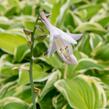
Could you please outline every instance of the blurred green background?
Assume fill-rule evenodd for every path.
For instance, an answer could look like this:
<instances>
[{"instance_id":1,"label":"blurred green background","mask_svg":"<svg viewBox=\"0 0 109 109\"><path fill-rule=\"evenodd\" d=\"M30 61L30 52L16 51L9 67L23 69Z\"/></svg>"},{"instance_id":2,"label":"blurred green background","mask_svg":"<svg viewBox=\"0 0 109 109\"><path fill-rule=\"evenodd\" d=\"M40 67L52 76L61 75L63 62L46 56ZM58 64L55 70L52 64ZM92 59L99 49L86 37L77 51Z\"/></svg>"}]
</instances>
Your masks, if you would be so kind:
<instances>
[{"instance_id":1,"label":"blurred green background","mask_svg":"<svg viewBox=\"0 0 109 109\"><path fill-rule=\"evenodd\" d=\"M41 21L39 20L37 26L36 24L35 41L33 53L34 57L33 71L33 75L35 86L36 100L38 109L109 109L109 0L0 0L0 109L32 109L31 94L30 86L29 81L29 70L30 52L29 45L30 35L26 36L23 30L26 29L30 31L34 30L33 29L34 23L38 15L39 10L45 10L49 17L51 23L66 32L77 33L83 33L81 40L79 40L77 45L73 47L73 51L78 60L78 65L65 65L60 59L56 53L49 57L45 54L48 48L49 42L49 33ZM65 79L64 74L68 75Z\"/></svg>"}]
</instances>

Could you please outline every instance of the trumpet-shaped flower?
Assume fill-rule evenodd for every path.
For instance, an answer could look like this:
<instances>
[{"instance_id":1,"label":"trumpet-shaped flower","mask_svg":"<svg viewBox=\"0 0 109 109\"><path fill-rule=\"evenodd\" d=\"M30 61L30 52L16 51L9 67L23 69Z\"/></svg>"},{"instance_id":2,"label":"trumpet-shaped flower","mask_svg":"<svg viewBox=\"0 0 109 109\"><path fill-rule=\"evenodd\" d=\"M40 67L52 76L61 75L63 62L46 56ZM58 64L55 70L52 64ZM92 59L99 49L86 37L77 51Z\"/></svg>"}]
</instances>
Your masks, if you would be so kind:
<instances>
[{"instance_id":1,"label":"trumpet-shaped flower","mask_svg":"<svg viewBox=\"0 0 109 109\"><path fill-rule=\"evenodd\" d=\"M76 34L66 33L61 30L58 28L52 25L45 15L44 12L41 12L40 15L42 22L43 22L50 33L50 43L48 51L48 56L49 56L53 53L57 51L57 52L64 62L68 64L77 64L77 60L75 56L73 54L72 48L71 44L77 44L77 40L79 40L81 38L82 34Z\"/></svg>"}]
</instances>

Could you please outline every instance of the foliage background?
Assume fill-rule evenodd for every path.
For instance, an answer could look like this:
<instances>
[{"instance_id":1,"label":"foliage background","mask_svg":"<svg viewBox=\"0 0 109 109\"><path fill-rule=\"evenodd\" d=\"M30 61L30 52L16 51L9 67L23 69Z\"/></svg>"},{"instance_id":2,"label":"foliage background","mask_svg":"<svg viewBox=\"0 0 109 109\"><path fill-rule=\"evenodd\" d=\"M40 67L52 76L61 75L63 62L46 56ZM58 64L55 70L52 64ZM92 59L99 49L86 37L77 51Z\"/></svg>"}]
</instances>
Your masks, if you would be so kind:
<instances>
[{"instance_id":1,"label":"foliage background","mask_svg":"<svg viewBox=\"0 0 109 109\"><path fill-rule=\"evenodd\" d=\"M27 37L23 31L24 28L30 30L32 30L39 8L46 10L50 16L49 17L50 21L55 25L60 28L64 31L74 33L83 33L83 35L77 46L73 46L75 56L77 57L79 63L76 65L68 65L66 68L65 65L59 58L56 53L49 57L46 56L46 52L48 47L49 41L49 34L44 25L39 21L36 27L35 40L34 49L33 54L34 52L33 76L35 84L35 87L37 106L43 109L109 109L109 46L109 0L0 0L0 63L0 109L32 109L31 99L31 95L28 70L29 70L29 63L30 53L29 44L30 36ZM65 72L67 76L65 80Z\"/></svg>"}]
</instances>

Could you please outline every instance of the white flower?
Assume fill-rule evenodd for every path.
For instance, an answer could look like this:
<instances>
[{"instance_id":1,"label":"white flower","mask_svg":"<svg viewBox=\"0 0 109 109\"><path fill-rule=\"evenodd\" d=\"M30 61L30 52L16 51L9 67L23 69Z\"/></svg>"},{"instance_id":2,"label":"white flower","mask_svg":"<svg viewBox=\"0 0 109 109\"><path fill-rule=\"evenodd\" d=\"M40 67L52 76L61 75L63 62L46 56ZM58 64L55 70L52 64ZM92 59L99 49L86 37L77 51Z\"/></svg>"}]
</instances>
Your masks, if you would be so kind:
<instances>
[{"instance_id":1,"label":"white flower","mask_svg":"<svg viewBox=\"0 0 109 109\"><path fill-rule=\"evenodd\" d=\"M50 33L50 45L48 51L48 56L49 56L56 51L57 51L57 52L62 59L62 60L68 64L77 64L77 60L75 56L73 54L72 48L71 44L77 44L77 41L75 40L79 40L81 38L82 34L76 34L66 33L61 30L58 28L52 25L48 19L46 17L43 11L42 13L41 11L40 15L42 22L43 22Z\"/></svg>"}]
</instances>

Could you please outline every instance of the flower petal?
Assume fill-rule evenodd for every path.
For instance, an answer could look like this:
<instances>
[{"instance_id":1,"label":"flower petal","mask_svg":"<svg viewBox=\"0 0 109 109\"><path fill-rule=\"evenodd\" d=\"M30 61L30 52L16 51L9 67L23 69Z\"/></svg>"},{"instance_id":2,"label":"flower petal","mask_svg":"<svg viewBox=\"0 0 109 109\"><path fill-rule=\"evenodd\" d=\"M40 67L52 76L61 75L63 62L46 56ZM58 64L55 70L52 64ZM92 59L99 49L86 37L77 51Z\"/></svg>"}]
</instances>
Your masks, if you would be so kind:
<instances>
[{"instance_id":1,"label":"flower petal","mask_svg":"<svg viewBox=\"0 0 109 109\"><path fill-rule=\"evenodd\" d=\"M51 34L50 41L50 45L48 51L48 56L49 56L57 50L57 51L59 55L62 59L63 61L69 64L77 64L77 60L76 58L72 53L72 49L71 44L77 44L77 41L75 40L79 40L81 38L82 34L76 34L66 33L61 30L58 28L52 25L46 17L43 11L42 13L41 11L40 15L42 22L43 22L50 33Z\"/></svg>"},{"instance_id":2,"label":"flower petal","mask_svg":"<svg viewBox=\"0 0 109 109\"><path fill-rule=\"evenodd\" d=\"M67 33L64 33L60 35L60 37L69 43L74 44L72 45L77 44L76 40L74 40L71 36L66 34Z\"/></svg>"},{"instance_id":3,"label":"flower petal","mask_svg":"<svg viewBox=\"0 0 109 109\"><path fill-rule=\"evenodd\" d=\"M55 43L57 48L57 52L59 56L60 56L62 60L68 64L77 64L77 60L73 54L72 56L72 50L71 45L64 40L59 37L58 37L56 38L55 39Z\"/></svg>"},{"instance_id":4,"label":"flower petal","mask_svg":"<svg viewBox=\"0 0 109 109\"><path fill-rule=\"evenodd\" d=\"M67 56L67 57L62 53L60 53L58 52L59 55L64 62L68 64L77 64L78 62L76 58L73 54Z\"/></svg>"},{"instance_id":5,"label":"flower petal","mask_svg":"<svg viewBox=\"0 0 109 109\"><path fill-rule=\"evenodd\" d=\"M64 62L68 64L72 64L69 62L69 59L68 61L62 53L60 54L59 55Z\"/></svg>"},{"instance_id":6,"label":"flower petal","mask_svg":"<svg viewBox=\"0 0 109 109\"><path fill-rule=\"evenodd\" d=\"M58 37L54 38L54 39L57 50L60 50L58 51L63 50L70 45L67 41L64 40L59 37Z\"/></svg>"},{"instance_id":7,"label":"flower petal","mask_svg":"<svg viewBox=\"0 0 109 109\"><path fill-rule=\"evenodd\" d=\"M52 28L53 30L52 29L53 36L57 38L58 37L59 37L63 39L67 42L71 44L77 44L76 40L75 40L69 35L58 28L53 26Z\"/></svg>"},{"instance_id":8,"label":"flower petal","mask_svg":"<svg viewBox=\"0 0 109 109\"><path fill-rule=\"evenodd\" d=\"M56 50L56 46L54 40L52 43L51 41L48 49L48 54L47 55L49 56L55 52Z\"/></svg>"},{"instance_id":9,"label":"flower petal","mask_svg":"<svg viewBox=\"0 0 109 109\"><path fill-rule=\"evenodd\" d=\"M66 33L66 34L70 36L75 40L79 40L83 34L78 34Z\"/></svg>"},{"instance_id":10,"label":"flower petal","mask_svg":"<svg viewBox=\"0 0 109 109\"><path fill-rule=\"evenodd\" d=\"M41 20L45 25L49 32L51 31L52 27L52 25L48 19L45 15L44 12L41 12L40 14Z\"/></svg>"},{"instance_id":11,"label":"flower petal","mask_svg":"<svg viewBox=\"0 0 109 109\"><path fill-rule=\"evenodd\" d=\"M71 62L70 60L71 64L77 64L78 62L75 56L73 55L74 54L70 55Z\"/></svg>"}]
</instances>

